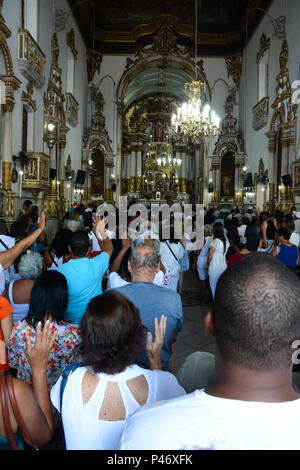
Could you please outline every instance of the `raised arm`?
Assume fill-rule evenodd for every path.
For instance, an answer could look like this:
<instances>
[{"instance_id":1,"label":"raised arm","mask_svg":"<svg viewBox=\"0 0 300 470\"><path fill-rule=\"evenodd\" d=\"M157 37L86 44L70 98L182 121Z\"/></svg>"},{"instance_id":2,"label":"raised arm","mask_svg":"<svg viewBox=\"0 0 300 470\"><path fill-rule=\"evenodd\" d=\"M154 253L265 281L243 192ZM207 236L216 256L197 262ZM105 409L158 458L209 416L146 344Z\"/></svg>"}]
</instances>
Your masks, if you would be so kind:
<instances>
[{"instance_id":1,"label":"raised arm","mask_svg":"<svg viewBox=\"0 0 300 470\"><path fill-rule=\"evenodd\" d=\"M125 234L123 234L122 237L122 247L120 251L114 260L109 270L111 272L110 273L119 271L120 266L122 261L127 251L131 248L132 242L129 236L129 234L128 233L125 239Z\"/></svg>"},{"instance_id":2,"label":"raised arm","mask_svg":"<svg viewBox=\"0 0 300 470\"><path fill-rule=\"evenodd\" d=\"M107 234L105 227L105 220L104 216L101 220L101 217L97 216L93 218L93 231L99 242L101 241L102 243L102 252L106 252L110 258L113 252L113 245L110 239Z\"/></svg>"},{"instance_id":3,"label":"raised arm","mask_svg":"<svg viewBox=\"0 0 300 470\"><path fill-rule=\"evenodd\" d=\"M39 446L43 445L51 440L53 429L53 425L50 399L46 377L46 370L49 358L57 333L53 328L52 324L47 321L42 331L41 322L37 325L36 338L34 346L32 348L30 336L26 338L26 354L32 370L33 386L33 391L27 383L14 378L14 387L17 401L30 435L33 442Z\"/></svg>"},{"instance_id":4,"label":"raised arm","mask_svg":"<svg viewBox=\"0 0 300 470\"><path fill-rule=\"evenodd\" d=\"M13 247L5 251L0 253L0 263L3 269L4 270L10 267L14 262L18 256L19 256L26 250L33 245L37 238L40 236L46 225L46 218L43 210L40 217L40 222L37 230L32 233L24 239L22 240Z\"/></svg>"}]
</instances>

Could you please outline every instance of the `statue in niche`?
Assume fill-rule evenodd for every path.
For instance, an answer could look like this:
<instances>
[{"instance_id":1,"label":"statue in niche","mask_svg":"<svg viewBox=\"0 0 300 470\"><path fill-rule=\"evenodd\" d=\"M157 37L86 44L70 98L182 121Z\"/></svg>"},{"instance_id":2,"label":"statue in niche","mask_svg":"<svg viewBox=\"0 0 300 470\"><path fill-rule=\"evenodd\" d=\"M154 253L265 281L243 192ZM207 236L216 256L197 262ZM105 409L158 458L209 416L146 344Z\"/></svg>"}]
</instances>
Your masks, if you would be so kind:
<instances>
[{"instance_id":1,"label":"statue in niche","mask_svg":"<svg viewBox=\"0 0 300 470\"><path fill-rule=\"evenodd\" d=\"M234 197L234 189L235 167L235 158L233 152L228 151L222 158L221 169L221 182L222 180L221 189L221 196L226 197Z\"/></svg>"},{"instance_id":2,"label":"statue in niche","mask_svg":"<svg viewBox=\"0 0 300 470\"><path fill-rule=\"evenodd\" d=\"M99 91L96 96L95 103L96 112L97 114L101 114L103 113L103 109L105 104L103 96L101 92Z\"/></svg>"},{"instance_id":3,"label":"statue in niche","mask_svg":"<svg viewBox=\"0 0 300 470\"><path fill-rule=\"evenodd\" d=\"M229 195L230 197L230 187L232 178L229 176L225 176L223 179L223 195L228 197Z\"/></svg>"},{"instance_id":4,"label":"statue in niche","mask_svg":"<svg viewBox=\"0 0 300 470\"><path fill-rule=\"evenodd\" d=\"M236 102L236 90L233 86L233 88L230 88L225 104L225 115L228 116L232 116Z\"/></svg>"}]
</instances>

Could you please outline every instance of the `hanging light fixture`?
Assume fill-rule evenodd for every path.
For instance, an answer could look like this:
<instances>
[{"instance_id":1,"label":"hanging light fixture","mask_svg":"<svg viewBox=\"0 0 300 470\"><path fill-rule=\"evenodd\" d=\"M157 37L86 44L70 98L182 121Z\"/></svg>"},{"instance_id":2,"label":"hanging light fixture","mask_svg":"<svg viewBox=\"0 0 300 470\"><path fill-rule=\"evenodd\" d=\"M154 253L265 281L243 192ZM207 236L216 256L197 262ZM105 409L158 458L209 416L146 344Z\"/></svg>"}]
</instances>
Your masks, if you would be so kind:
<instances>
[{"instance_id":1,"label":"hanging light fixture","mask_svg":"<svg viewBox=\"0 0 300 470\"><path fill-rule=\"evenodd\" d=\"M206 84L198 79L197 58L197 41L198 19L198 15L197 0L195 0L195 15L196 19L195 23L195 80L185 84L185 89L190 96L189 100L177 109L177 113L172 114L171 128L174 133L180 135L187 140L195 143L200 136L210 137L214 137L218 134L220 123L220 119L215 112L211 108L209 104L202 104L202 95L206 88Z\"/></svg>"}]
</instances>

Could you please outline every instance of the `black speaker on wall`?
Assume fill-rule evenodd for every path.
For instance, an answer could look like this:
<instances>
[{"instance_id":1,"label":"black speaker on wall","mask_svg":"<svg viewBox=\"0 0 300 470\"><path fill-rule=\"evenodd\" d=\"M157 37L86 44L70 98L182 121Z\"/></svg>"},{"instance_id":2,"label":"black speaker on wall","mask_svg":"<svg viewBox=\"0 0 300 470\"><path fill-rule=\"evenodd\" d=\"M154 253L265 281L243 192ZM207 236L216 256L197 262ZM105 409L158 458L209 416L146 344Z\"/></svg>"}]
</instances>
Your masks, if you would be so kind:
<instances>
[{"instance_id":1,"label":"black speaker on wall","mask_svg":"<svg viewBox=\"0 0 300 470\"><path fill-rule=\"evenodd\" d=\"M292 179L290 174L282 176L282 179L284 186L289 187L293 186L292 185Z\"/></svg>"},{"instance_id":2,"label":"black speaker on wall","mask_svg":"<svg viewBox=\"0 0 300 470\"><path fill-rule=\"evenodd\" d=\"M254 186L253 184L252 173L247 173L247 176L243 186L247 188L248 186L249 188Z\"/></svg>"},{"instance_id":3,"label":"black speaker on wall","mask_svg":"<svg viewBox=\"0 0 300 470\"><path fill-rule=\"evenodd\" d=\"M49 177L51 181L54 180L55 180L57 172L57 170L52 168L50 168L49 175Z\"/></svg>"},{"instance_id":4,"label":"black speaker on wall","mask_svg":"<svg viewBox=\"0 0 300 470\"><path fill-rule=\"evenodd\" d=\"M113 192L117 191L116 190L116 185L114 182L111 186Z\"/></svg>"},{"instance_id":5,"label":"black speaker on wall","mask_svg":"<svg viewBox=\"0 0 300 470\"><path fill-rule=\"evenodd\" d=\"M86 171L80 170L78 170L77 173L75 184L84 185L85 181L86 173Z\"/></svg>"}]
</instances>

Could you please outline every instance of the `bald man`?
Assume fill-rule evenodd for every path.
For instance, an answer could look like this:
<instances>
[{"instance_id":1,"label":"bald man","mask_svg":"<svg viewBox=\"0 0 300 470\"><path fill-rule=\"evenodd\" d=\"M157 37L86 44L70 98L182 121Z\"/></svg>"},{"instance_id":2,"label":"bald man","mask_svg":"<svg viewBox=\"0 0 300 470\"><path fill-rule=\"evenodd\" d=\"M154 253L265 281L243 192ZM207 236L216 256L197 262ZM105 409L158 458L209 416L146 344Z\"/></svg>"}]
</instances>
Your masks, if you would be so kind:
<instances>
[{"instance_id":1,"label":"bald man","mask_svg":"<svg viewBox=\"0 0 300 470\"><path fill-rule=\"evenodd\" d=\"M154 338L154 318L159 319L163 313L167 318L167 327L161 355L162 366L163 370L169 371L169 360L172 350L172 344L176 341L177 333L182 329L183 316L182 303L179 294L169 289L153 284L154 277L160 268L159 254L150 246L141 246L134 249L131 253L128 263L128 268L131 274L132 281L130 284L114 289L129 299L139 309L141 320L147 331L150 331ZM150 367L148 359L145 352L145 342L143 348L140 354L137 363L142 367L149 369Z\"/></svg>"}]
</instances>

